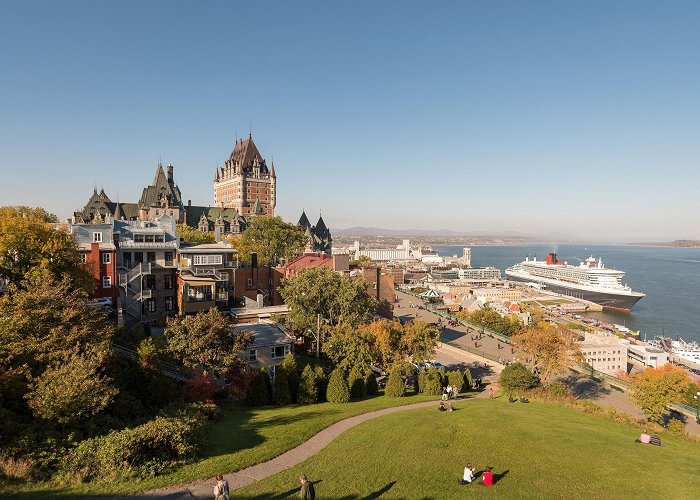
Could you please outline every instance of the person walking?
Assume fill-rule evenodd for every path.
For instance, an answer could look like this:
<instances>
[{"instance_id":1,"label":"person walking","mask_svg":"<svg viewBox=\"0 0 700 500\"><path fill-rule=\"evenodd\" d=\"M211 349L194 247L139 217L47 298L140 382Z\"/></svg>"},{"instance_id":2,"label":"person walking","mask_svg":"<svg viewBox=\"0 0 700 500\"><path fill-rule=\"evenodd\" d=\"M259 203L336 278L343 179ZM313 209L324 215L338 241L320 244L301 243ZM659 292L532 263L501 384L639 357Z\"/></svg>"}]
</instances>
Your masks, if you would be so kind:
<instances>
[{"instance_id":1,"label":"person walking","mask_svg":"<svg viewBox=\"0 0 700 500\"><path fill-rule=\"evenodd\" d=\"M301 500L315 500L315 491L312 481L311 483L303 473L299 478L301 485L301 487L299 496Z\"/></svg>"},{"instance_id":2,"label":"person walking","mask_svg":"<svg viewBox=\"0 0 700 500\"><path fill-rule=\"evenodd\" d=\"M494 391L492 386L489 387L489 393L488 391L489 398L493 399L494 397Z\"/></svg>"},{"instance_id":3,"label":"person walking","mask_svg":"<svg viewBox=\"0 0 700 500\"><path fill-rule=\"evenodd\" d=\"M444 401L445 400L447 400L447 392L446 388L443 388L442 397L440 398Z\"/></svg>"},{"instance_id":4,"label":"person walking","mask_svg":"<svg viewBox=\"0 0 700 500\"><path fill-rule=\"evenodd\" d=\"M453 388L452 385L448 385L446 389L447 391L447 398L448 400L452 399Z\"/></svg>"},{"instance_id":5,"label":"person walking","mask_svg":"<svg viewBox=\"0 0 700 500\"><path fill-rule=\"evenodd\" d=\"M216 475L216 484L214 488L214 494L215 500L229 500L229 486L228 482L224 479L222 475Z\"/></svg>"}]
</instances>

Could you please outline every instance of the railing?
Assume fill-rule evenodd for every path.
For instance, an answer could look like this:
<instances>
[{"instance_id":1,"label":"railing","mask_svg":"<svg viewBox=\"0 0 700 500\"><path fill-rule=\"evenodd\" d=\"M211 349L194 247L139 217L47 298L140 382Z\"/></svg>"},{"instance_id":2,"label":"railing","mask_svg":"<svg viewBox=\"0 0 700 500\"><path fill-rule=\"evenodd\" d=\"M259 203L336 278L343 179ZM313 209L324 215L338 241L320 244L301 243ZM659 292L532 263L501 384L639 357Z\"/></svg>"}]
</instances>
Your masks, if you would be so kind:
<instances>
[{"instance_id":1,"label":"railing","mask_svg":"<svg viewBox=\"0 0 700 500\"><path fill-rule=\"evenodd\" d=\"M169 378L180 381L185 382L192 378L192 372L186 369L170 363L159 361L158 363L162 373ZM112 343L111 345L114 352L122 356L136 361L139 357L137 352L122 346ZM219 385L222 385L218 382Z\"/></svg>"},{"instance_id":2,"label":"railing","mask_svg":"<svg viewBox=\"0 0 700 500\"><path fill-rule=\"evenodd\" d=\"M629 390L632 388L631 384L616 377L612 375L601 372L589 366L584 365L572 366L572 370L582 374L589 375L593 378L606 381L612 385L624 390Z\"/></svg>"},{"instance_id":3,"label":"railing","mask_svg":"<svg viewBox=\"0 0 700 500\"><path fill-rule=\"evenodd\" d=\"M152 290L150 289L145 289L141 291L140 296L141 299L150 299L152 296Z\"/></svg>"},{"instance_id":4,"label":"railing","mask_svg":"<svg viewBox=\"0 0 700 500\"><path fill-rule=\"evenodd\" d=\"M208 294L200 294L192 296L190 295L187 296L187 303L196 302L213 301L214 299L214 295L210 293L206 293Z\"/></svg>"}]
</instances>

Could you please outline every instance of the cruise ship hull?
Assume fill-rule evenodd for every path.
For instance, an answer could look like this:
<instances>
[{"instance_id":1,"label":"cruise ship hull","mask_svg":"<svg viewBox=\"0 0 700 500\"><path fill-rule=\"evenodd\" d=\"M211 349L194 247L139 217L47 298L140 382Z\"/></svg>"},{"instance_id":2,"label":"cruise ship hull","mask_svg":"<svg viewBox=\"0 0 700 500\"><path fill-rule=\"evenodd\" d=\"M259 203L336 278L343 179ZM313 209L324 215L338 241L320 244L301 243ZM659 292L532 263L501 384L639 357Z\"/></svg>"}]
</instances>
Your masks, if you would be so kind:
<instances>
[{"instance_id":1,"label":"cruise ship hull","mask_svg":"<svg viewBox=\"0 0 700 500\"><path fill-rule=\"evenodd\" d=\"M554 292L564 295L589 301L607 308L615 309L625 311L630 311L635 304L644 296L644 294L635 292L624 294L595 290L589 290L573 286L569 286L550 280L544 280L535 276L521 276L506 269L506 274L508 279L516 281L537 283L545 286L545 290Z\"/></svg>"}]
</instances>

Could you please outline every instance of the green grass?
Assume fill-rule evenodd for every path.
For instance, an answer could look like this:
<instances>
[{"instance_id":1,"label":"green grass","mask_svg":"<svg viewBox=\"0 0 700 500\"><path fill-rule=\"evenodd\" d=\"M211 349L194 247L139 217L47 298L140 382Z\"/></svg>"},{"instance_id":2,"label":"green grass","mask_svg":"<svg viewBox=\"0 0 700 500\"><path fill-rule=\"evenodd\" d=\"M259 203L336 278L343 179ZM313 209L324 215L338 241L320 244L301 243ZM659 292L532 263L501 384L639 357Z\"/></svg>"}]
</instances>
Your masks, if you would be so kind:
<instances>
[{"instance_id":1,"label":"green grass","mask_svg":"<svg viewBox=\"0 0 700 500\"><path fill-rule=\"evenodd\" d=\"M298 475L303 471L316 485L317 497L329 499L384 498L448 499L453 498L631 498L660 498L671 499L700 498L700 445L675 437L664 437L664 447L635 444L639 428L547 403L511 404L499 397L495 400L481 399L460 403L458 412L440 413L431 408L394 414L364 423L346 432L318 454L302 464L249 487L234 492L233 498L257 499L284 498L298 494ZM456 484L466 462L471 462L479 470L492 465L498 481L492 489L479 484L463 486Z\"/></svg>"},{"instance_id":2,"label":"green grass","mask_svg":"<svg viewBox=\"0 0 700 500\"><path fill-rule=\"evenodd\" d=\"M325 403L305 406L293 405L281 407L254 408L237 406L227 409L222 420L211 426L199 460L193 463L185 465L170 473L150 479L138 481L85 484L67 488L55 487L50 484L43 484L28 486L0 486L0 497L35 498L70 498L106 495L130 494L211 477L216 474L232 472L273 458L305 441L321 430L336 422L352 416L392 406L397 406L435 399L436 396L413 395L396 399L380 395L359 401L342 404Z\"/></svg>"}]
</instances>

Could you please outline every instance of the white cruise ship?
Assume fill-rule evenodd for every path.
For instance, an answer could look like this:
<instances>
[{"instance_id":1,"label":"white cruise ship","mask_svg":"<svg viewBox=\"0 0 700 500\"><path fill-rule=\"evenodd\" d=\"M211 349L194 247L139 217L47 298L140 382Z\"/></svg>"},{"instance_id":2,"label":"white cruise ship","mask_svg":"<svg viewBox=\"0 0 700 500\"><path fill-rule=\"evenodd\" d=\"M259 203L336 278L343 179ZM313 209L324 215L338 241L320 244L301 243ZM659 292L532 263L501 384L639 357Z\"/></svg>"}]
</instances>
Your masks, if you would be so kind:
<instances>
[{"instance_id":1,"label":"white cruise ship","mask_svg":"<svg viewBox=\"0 0 700 500\"><path fill-rule=\"evenodd\" d=\"M509 279L539 284L546 289L565 295L584 299L609 308L629 311L635 303L646 295L642 293L634 291L629 287L621 283L625 273L621 271L605 268L601 259L597 260L591 256L578 266L569 265L558 260L555 253L550 253L544 262L528 258L524 261L505 270L505 274Z\"/></svg>"}]
</instances>

